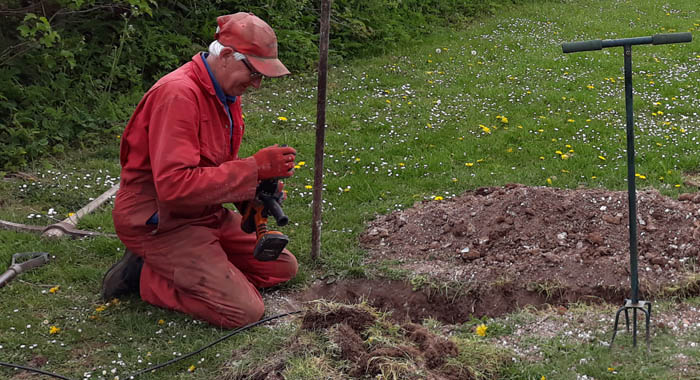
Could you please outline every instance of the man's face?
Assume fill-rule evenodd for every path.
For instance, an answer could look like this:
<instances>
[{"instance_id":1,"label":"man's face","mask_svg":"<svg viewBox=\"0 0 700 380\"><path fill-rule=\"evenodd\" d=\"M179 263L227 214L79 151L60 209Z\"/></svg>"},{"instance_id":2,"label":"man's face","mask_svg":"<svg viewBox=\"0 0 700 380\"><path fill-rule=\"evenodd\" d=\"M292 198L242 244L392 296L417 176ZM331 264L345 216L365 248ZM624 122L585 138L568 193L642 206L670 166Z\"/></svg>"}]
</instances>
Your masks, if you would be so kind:
<instances>
[{"instance_id":1,"label":"man's face","mask_svg":"<svg viewBox=\"0 0 700 380\"><path fill-rule=\"evenodd\" d=\"M217 80L225 93L230 96L239 96L243 94L249 86L259 88L263 77L258 73L248 64L242 60L236 60L233 54L228 54L222 51L220 58L222 64L217 76Z\"/></svg>"}]
</instances>

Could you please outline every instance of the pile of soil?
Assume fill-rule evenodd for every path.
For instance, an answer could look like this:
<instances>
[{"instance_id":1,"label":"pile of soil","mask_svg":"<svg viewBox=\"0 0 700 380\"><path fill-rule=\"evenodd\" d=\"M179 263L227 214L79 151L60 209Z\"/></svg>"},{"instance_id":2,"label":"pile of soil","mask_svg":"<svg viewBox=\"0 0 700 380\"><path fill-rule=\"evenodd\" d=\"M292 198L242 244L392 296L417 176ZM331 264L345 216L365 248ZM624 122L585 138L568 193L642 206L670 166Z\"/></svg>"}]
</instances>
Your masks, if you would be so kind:
<instances>
[{"instance_id":1,"label":"pile of soil","mask_svg":"<svg viewBox=\"0 0 700 380\"><path fill-rule=\"evenodd\" d=\"M563 307L572 302L608 302L621 305L631 296L628 192L599 189L570 190L513 184L500 187L480 188L446 200L421 202L410 208L378 217L360 236L361 245L368 250L367 267L406 271L408 280L391 280L383 277L357 280L318 280L300 297L301 301L325 299L343 303L367 302L378 309L392 311L394 317L417 322L429 317L448 323L459 323L483 316L496 317L529 305L555 305ZM682 194L676 201L653 190L637 191L639 299L651 301L660 297L688 297L700 294L700 279L694 266L700 262L700 194Z\"/></svg>"},{"instance_id":2,"label":"pile of soil","mask_svg":"<svg viewBox=\"0 0 700 380\"><path fill-rule=\"evenodd\" d=\"M599 189L568 190L545 187L530 187L515 184L502 187L481 188L444 201L425 201L412 208L382 216L373 222L361 237L362 245L371 252L369 261L399 260L401 267L445 279L478 284L489 284L515 282L540 289L606 298L630 290L630 256L628 198L627 192L616 192ZM677 201L652 190L637 192L638 248L638 267L641 295L684 281L689 271L688 265L700 260L700 195L683 194Z\"/></svg>"}]
</instances>

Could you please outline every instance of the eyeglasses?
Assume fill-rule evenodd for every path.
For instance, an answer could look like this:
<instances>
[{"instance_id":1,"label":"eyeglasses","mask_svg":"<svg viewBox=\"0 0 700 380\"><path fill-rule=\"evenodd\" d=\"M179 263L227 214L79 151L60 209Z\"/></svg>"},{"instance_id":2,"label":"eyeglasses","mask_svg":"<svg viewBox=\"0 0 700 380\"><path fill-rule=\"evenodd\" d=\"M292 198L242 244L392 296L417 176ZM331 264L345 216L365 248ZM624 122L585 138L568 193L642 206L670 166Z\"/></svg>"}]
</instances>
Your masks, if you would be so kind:
<instances>
[{"instance_id":1,"label":"eyeglasses","mask_svg":"<svg viewBox=\"0 0 700 380\"><path fill-rule=\"evenodd\" d=\"M255 70L248 60L247 59L243 59L242 61L246 66L250 72L250 78L255 80L263 77L263 74Z\"/></svg>"}]
</instances>

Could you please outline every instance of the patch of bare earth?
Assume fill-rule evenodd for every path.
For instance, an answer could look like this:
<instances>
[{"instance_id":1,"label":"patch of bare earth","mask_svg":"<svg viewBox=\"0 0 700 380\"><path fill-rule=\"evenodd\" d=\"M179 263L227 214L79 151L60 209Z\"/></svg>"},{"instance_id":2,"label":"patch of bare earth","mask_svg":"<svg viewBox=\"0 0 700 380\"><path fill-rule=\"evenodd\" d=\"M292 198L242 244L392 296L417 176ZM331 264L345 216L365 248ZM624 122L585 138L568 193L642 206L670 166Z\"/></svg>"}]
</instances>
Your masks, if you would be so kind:
<instances>
[{"instance_id":1,"label":"patch of bare earth","mask_svg":"<svg viewBox=\"0 0 700 380\"><path fill-rule=\"evenodd\" d=\"M318 280L302 297L302 301L324 298L349 303L365 300L377 308L393 311L395 315L416 322L429 316L448 323L456 323L482 316L499 316L527 305L565 305L571 302L607 301L620 305L630 294L630 259L627 192L598 189L567 190L545 187L530 187L515 184L502 187L481 188L451 199L418 203L414 207L378 217L361 236L360 241L369 253L366 264L374 267L390 259L396 269L408 270L414 279L426 278L424 282L391 281L384 279L339 281L329 284ZM684 194L676 200L663 196L653 189L637 192L638 243L640 298L650 300L661 295L700 295L700 284L697 275L688 282L700 257L700 195Z\"/></svg>"}]
</instances>

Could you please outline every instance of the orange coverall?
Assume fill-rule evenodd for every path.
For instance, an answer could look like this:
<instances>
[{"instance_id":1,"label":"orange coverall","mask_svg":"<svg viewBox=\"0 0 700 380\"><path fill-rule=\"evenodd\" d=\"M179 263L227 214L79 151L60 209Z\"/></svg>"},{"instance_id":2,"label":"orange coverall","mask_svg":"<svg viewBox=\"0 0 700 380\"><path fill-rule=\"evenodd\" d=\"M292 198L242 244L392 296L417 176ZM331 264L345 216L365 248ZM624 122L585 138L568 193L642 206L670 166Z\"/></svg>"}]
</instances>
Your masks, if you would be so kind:
<instances>
[{"instance_id":1,"label":"orange coverall","mask_svg":"<svg viewBox=\"0 0 700 380\"><path fill-rule=\"evenodd\" d=\"M180 311L224 328L233 328L259 320L265 310L258 288L269 287L292 278L297 273L297 260L287 249L275 262L259 262L251 255L256 242L255 234L247 234L240 230L240 215L222 207L222 203L238 202L252 199L259 181L257 165L252 157L238 159L238 153L244 129L239 96L230 106L230 116L220 99L201 54L196 54L191 61L162 78L144 95L123 133L120 150L120 159L122 167L120 189L116 197L113 218L117 234L126 247L144 259L140 280L140 295L143 300L154 305ZM158 226L145 223L157 212Z\"/></svg>"}]
</instances>

